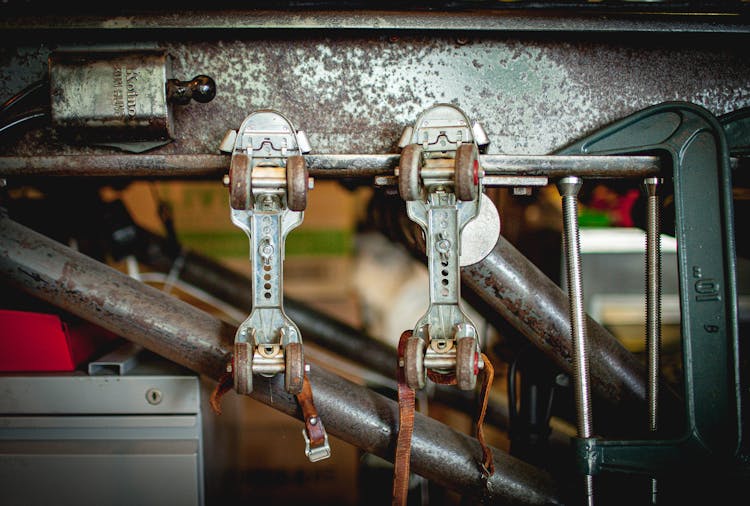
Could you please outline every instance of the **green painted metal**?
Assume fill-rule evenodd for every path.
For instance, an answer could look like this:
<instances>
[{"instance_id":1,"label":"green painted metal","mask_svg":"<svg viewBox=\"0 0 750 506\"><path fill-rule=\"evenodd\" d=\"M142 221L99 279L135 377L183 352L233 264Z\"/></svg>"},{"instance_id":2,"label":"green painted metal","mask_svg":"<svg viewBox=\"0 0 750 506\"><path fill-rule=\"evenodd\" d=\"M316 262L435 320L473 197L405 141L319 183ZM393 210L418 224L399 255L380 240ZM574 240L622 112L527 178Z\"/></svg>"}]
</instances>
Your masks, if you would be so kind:
<instances>
[{"instance_id":1,"label":"green painted metal","mask_svg":"<svg viewBox=\"0 0 750 506\"><path fill-rule=\"evenodd\" d=\"M563 149L559 154L656 154L671 159L676 217L685 393L686 421L684 434L676 439L658 440L614 440L603 438L580 439L576 443L577 464L586 475L607 472L643 473L653 476L699 470L715 473L719 469L730 469L741 460L740 391L738 349L736 263L734 243L732 185L728 146L722 126L712 114L702 107L689 102L665 102L637 112Z\"/></svg>"},{"instance_id":2,"label":"green painted metal","mask_svg":"<svg viewBox=\"0 0 750 506\"><path fill-rule=\"evenodd\" d=\"M730 154L735 155L745 155L750 154L750 107L745 107L720 116L719 120L724 129Z\"/></svg>"}]
</instances>

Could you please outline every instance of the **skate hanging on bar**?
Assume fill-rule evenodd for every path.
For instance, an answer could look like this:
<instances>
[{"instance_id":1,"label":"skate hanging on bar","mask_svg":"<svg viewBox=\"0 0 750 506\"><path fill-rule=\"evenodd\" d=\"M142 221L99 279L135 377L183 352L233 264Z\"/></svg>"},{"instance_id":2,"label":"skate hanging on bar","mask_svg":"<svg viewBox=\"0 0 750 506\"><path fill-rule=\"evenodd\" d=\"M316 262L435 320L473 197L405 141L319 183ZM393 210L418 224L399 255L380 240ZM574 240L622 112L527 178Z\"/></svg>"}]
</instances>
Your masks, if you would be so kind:
<instances>
[{"instance_id":1,"label":"skate hanging on bar","mask_svg":"<svg viewBox=\"0 0 750 506\"><path fill-rule=\"evenodd\" d=\"M247 319L239 326L235 338L232 370L235 390L242 395L253 391L253 373L269 377L283 373L285 390L297 397L305 418L304 436L306 444L306 454L312 462L330 457L328 438L312 401L312 392L306 372L310 369L304 359L301 334L296 324L285 314L283 306L283 266L286 236L302 223L307 202L307 192L314 182L309 178L304 155L310 149L304 132L295 130L291 122L280 113L272 110L260 110L248 115L237 132L230 130L222 143L222 150L232 150L229 177L231 218L233 223L246 232L250 241L250 256L252 275L252 310Z\"/></svg>"},{"instance_id":2,"label":"skate hanging on bar","mask_svg":"<svg viewBox=\"0 0 750 506\"><path fill-rule=\"evenodd\" d=\"M428 309L412 329L405 331L399 341L397 370L399 413L399 429L395 457L392 502L393 506L405 506L408 494L411 441L414 421L415 391L425 388L428 376L435 383L456 385L463 390L474 390L480 371L484 372L480 396L482 407L475 421L475 432L482 449L481 474L486 479L494 473L492 453L484 440L483 423L494 372L489 359L480 351L478 329L462 309L460 299L460 267L480 261L490 253L500 234L500 221L494 204L483 192L482 181L484 174L479 162L479 143L489 144L479 123L472 125L462 110L448 104L439 104L422 113L413 127L406 127L399 143L402 150L396 176L401 197L406 201L407 214L424 232L430 284ZM467 225L481 216L482 226L469 234L479 238L462 242L462 233L468 230Z\"/></svg>"},{"instance_id":3,"label":"skate hanging on bar","mask_svg":"<svg viewBox=\"0 0 750 506\"><path fill-rule=\"evenodd\" d=\"M475 387L479 370L483 367L476 326L464 312L460 302L460 267L465 264L466 255L462 253L462 230L479 215L484 206L487 212L497 214L493 203L483 193L482 179L484 175L479 163L479 146L475 138L486 141L486 135L477 123L474 128L464 113L453 105L439 104L425 111L419 118L413 128L407 127L401 139L402 150L398 172L399 193L405 201L409 218L424 230L430 285L430 304L426 313L417 323L406 345L403 359L407 385L416 390L424 388L428 370L441 374L455 374L457 387L463 390L470 390ZM497 237L500 228L498 218L493 230L483 231L484 235ZM489 251L481 255L471 254L470 264L481 260ZM495 241L490 241L490 251Z\"/></svg>"}]
</instances>

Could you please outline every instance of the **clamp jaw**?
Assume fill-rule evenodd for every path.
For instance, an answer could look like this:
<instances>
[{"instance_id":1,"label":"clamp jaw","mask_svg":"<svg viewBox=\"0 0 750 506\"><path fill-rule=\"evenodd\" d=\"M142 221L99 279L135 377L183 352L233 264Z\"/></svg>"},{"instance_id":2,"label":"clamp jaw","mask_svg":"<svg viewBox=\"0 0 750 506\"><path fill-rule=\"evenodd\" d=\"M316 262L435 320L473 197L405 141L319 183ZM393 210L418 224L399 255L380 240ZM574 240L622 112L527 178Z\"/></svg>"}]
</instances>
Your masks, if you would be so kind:
<instances>
[{"instance_id":1,"label":"clamp jaw","mask_svg":"<svg viewBox=\"0 0 750 506\"><path fill-rule=\"evenodd\" d=\"M469 390L475 387L479 370L483 367L476 326L462 310L460 301L461 233L465 226L480 214L483 172L479 164L479 147L474 134L478 126L473 127L466 116L460 109L448 104L438 104L421 114L413 128L408 128L402 137L402 150L398 172L399 192L406 202L407 212L410 219L420 225L425 234L430 284L430 305L426 313L417 323L406 345L403 364L408 385L414 389L424 388L428 369L440 374L454 374L459 388Z\"/></svg>"}]
</instances>

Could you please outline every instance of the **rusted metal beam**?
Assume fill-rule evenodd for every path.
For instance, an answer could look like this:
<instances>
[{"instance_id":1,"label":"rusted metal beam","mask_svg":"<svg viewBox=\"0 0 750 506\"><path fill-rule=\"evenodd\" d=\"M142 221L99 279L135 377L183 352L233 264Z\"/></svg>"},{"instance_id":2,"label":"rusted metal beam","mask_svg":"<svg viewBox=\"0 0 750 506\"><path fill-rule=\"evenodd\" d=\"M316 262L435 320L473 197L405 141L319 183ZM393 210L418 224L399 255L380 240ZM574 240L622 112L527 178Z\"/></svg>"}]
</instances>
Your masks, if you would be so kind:
<instances>
[{"instance_id":1,"label":"rusted metal beam","mask_svg":"<svg viewBox=\"0 0 750 506\"><path fill-rule=\"evenodd\" d=\"M376 31L403 30L434 33L439 31L538 33L571 32L596 33L617 32L640 33L658 32L683 33L747 33L749 29L739 14L743 12L742 3L726 2L717 7L715 3L661 3L653 7L647 3L637 4L637 9L624 3L614 10L610 6L584 2L556 3L554 9L541 3L485 3L477 8L476 2L467 2L473 8L467 9L434 10L412 9L407 4L396 10L351 9L345 10L310 9L305 11L273 10L273 6L266 4L265 9L221 11L183 9L179 13L165 12L138 12L122 16L119 11L76 16L67 11L46 16L39 13L11 16L0 21L0 28L20 36L41 32L124 32L130 34L194 30L202 32L210 30L303 30L372 30Z\"/></svg>"},{"instance_id":2,"label":"rusted metal beam","mask_svg":"<svg viewBox=\"0 0 750 506\"><path fill-rule=\"evenodd\" d=\"M0 176L9 177L65 176L108 177L130 177L134 178L149 177L158 178L165 177L212 177L220 179L222 174L228 170L228 157L223 155L197 154L171 154L167 155L147 154L120 154L116 155L62 155L40 156L8 156L0 157Z\"/></svg>"},{"instance_id":3,"label":"rusted metal beam","mask_svg":"<svg viewBox=\"0 0 750 506\"><path fill-rule=\"evenodd\" d=\"M0 177L15 177L64 176L154 178L181 177L190 178L220 177L229 169L229 157L225 155L199 154L115 154L105 155L0 156ZM658 173L660 169L660 160L653 156L602 156L508 155L497 154L493 155L481 155L481 163L487 175L518 176L544 176L555 177L572 174L584 177L642 177ZM370 178L378 176L392 176L399 161L399 154L312 154L306 156L310 176L325 178Z\"/></svg>"},{"instance_id":4,"label":"rusted metal beam","mask_svg":"<svg viewBox=\"0 0 750 506\"><path fill-rule=\"evenodd\" d=\"M199 373L218 380L228 360L235 329L193 306L137 281L108 266L72 250L2 215L0 219L0 278L10 286L22 290L122 336ZM433 419L417 414L412 445L412 471L461 494L483 498L487 503L530 504L563 504L562 488L548 473L498 450L494 450L496 473L485 482L478 468L481 457L481 448L476 440ZM366 451L392 461L396 444L398 408L394 401L317 367L311 373L317 408L331 434ZM279 378L269 380L258 377L252 396L274 408L301 419L301 413L294 398L286 393Z\"/></svg>"}]
</instances>

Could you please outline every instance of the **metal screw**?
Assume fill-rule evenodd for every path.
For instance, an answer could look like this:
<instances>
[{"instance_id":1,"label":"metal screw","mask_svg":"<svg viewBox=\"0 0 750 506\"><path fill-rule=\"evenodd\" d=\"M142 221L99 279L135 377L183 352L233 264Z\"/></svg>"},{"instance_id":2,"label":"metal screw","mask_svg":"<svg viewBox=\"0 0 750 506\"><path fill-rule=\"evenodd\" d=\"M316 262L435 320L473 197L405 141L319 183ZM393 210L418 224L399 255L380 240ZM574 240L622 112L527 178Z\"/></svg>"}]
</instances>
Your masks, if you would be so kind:
<instances>
[{"instance_id":1,"label":"metal screw","mask_svg":"<svg viewBox=\"0 0 750 506\"><path fill-rule=\"evenodd\" d=\"M314 178L310 177L308 177L308 186L307 184L308 190L313 190L314 188Z\"/></svg>"},{"instance_id":2,"label":"metal screw","mask_svg":"<svg viewBox=\"0 0 750 506\"><path fill-rule=\"evenodd\" d=\"M7 180L4 178L0 178L0 188L6 187L7 185Z\"/></svg>"},{"instance_id":3,"label":"metal screw","mask_svg":"<svg viewBox=\"0 0 750 506\"><path fill-rule=\"evenodd\" d=\"M157 405L161 403L162 399L162 393L159 389L155 388L151 388L146 391L145 397L148 403L152 405Z\"/></svg>"},{"instance_id":4,"label":"metal screw","mask_svg":"<svg viewBox=\"0 0 750 506\"><path fill-rule=\"evenodd\" d=\"M647 197L646 256L646 333L648 390L647 395L649 426L649 431L656 431L658 427L658 384L660 365L661 331L661 262L660 239L660 206L659 187L662 182L660 178L652 177L644 180L643 186ZM651 482L651 504L658 504L658 481L652 477Z\"/></svg>"},{"instance_id":5,"label":"metal screw","mask_svg":"<svg viewBox=\"0 0 750 506\"><path fill-rule=\"evenodd\" d=\"M222 178L222 182L223 186L228 187L230 186L231 180L229 174L224 174Z\"/></svg>"},{"instance_id":6,"label":"metal screw","mask_svg":"<svg viewBox=\"0 0 750 506\"><path fill-rule=\"evenodd\" d=\"M318 422L318 421L317 417L312 417L309 419L309 423L312 425L316 425Z\"/></svg>"},{"instance_id":7,"label":"metal screw","mask_svg":"<svg viewBox=\"0 0 750 506\"><path fill-rule=\"evenodd\" d=\"M311 369L310 370L310 366L309 364L305 364L304 368L305 372L308 372L309 373Z\"/></svg>"},{"instance_id":8,"label":"metal screw","mask_svg":"<svg viewBox=\"0 0 750 506\"><path fill-rule=\"evenodd\" d=\"M651 431L657 431L657 415L658 383L661 337L661 264L659 231L660 225L658 188L661 180L655 177L644 179L644 188L647 198L646 271L646 301L648 368L648 387L649 427Z\"/></svg>"},{"instance_id":9,"label":"metal screw","mask_svg":"<svg viewBox=\"0 0 750 506\"><path fill-rule=\"evenodd\" d=\"M583 303L584 298L582 283L578 219L577 196L582 184L581 179L575 176L569 176L561 179L557 184L558 190L562 198L564 228L563 241L567 263L566 267L570 305L571 332L573 353L574 391L576 406L578 435L582 438L591 438L593 431L591 404L591 392L588 357L585 313ZM593 506L593 476L587 474L585 482L587 503Z\"/></svg>"}]
</instances>

